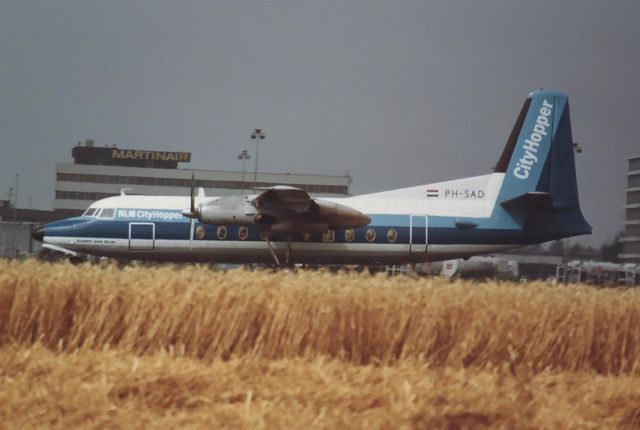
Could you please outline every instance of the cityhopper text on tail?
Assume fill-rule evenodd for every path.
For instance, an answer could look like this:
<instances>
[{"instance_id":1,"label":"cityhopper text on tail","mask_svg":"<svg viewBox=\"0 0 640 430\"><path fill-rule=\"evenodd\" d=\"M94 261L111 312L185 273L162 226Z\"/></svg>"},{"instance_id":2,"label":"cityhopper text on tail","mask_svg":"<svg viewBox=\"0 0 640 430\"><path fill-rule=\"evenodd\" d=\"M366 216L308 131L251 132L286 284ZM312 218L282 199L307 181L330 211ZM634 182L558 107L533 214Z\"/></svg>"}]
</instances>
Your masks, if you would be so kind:
<instances>
[{"instance_id":1,"label":"cityhopper text on tail","mask_svg":"<svg viewBox=\"0 0 640 430\"><path fill-rule=\"evenodd\" d=\"M81 216L50 223L34 231L33 236L45 246L71 255L84 254L129 259L167 261L260 262L281 264L304 263L373 264L392 264L444 260L500 251L567 237L591 233L591 228L582 215L579 203L568 99L566 94L549 91L534 91L527 97L493 172L484 175L370 194L340 198L312 198L303 190L288 186L278 186L257 190L254 194L220 197L206 197L202 189L195 196L193 183L190 196L155 196L121 195L97 201Z\"/></svg>"}]
</instances>

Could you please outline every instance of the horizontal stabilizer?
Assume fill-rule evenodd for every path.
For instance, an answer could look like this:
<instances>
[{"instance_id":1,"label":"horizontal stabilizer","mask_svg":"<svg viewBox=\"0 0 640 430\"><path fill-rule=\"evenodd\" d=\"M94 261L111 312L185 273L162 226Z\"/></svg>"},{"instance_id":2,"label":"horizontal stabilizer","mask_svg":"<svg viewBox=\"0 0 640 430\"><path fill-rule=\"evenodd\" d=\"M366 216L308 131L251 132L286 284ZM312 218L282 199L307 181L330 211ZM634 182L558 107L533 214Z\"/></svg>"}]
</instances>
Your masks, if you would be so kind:
<instances>
[{"instance_id":1,"label":"horizontal stabilizer","mask_svg":"<svg viewBox=\"0 0 640 430\"><path fill-rule=\"evenodd\" d=\"M509 210L523 210L536 209L546 211L554 211L553 202L550 194L546 192L529 192L511 199L500 202L501 206Z\"/></svg>"}]
</instances>

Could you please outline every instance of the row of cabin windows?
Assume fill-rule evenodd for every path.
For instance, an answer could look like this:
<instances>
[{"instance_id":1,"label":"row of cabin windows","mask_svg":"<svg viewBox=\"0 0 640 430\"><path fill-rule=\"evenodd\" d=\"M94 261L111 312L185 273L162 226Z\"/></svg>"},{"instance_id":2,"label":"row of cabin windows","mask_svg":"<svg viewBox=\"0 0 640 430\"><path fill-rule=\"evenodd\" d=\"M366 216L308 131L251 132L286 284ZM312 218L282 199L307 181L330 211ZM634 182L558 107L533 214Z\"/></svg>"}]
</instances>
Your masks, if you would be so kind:
<instances>
[{"instance_id":1,"label":"row of cabin windows","mask_svg":"<svg viewBox=\"0 0 640 430\"><path fill-rule=\"evenodd\" d=\"M113 208L88 208L82 216L102 218L113 218L115 211ZM322 235L323 242L335 242L335 230L330 230ZM365 237L368 242L374 242L376 238L376 230L370 227L365 233ZM249 235L248 227L243 226L238 229L238 238L245 241ZM216 232L218 239L223 240L227 238L227 228L224 226L219 226ZM394 243L397 239L397 233L395 229L389 229L387 232L387 242ZM355 232L352 228L344 231L344 237L347 242L352 242L355 238ZM204 239L205 235L205 231L204 227L200 225L195 229L195 237L199 239ZM261 240L267 240L269 236L267 233L260 233ZM311 235L308 234L303 237L305 241L311 240Z\"/></svg>"},{"instance_id":2,"label":"row of cabin windows","mask_svg":"<svg viewBox=\"0 0 640 430\"><path fill-rule=\"evenodd\" d=\"M226 226L219 226L216 231L217 238L224 241L228 236L228 231ZM376 239L376 229L370 228L365 231L365 237L368 242L374 242ZM330 230L322 235L323 242L335 242L335 230ZM389 229L386 236L389 243L393 243L396 242L398 235L396 229ZM238 229L238 238L241 240L246 240L249 235L249 231L247 227L243 226ZM347 242L352 242L356 236L354 229L346 229L344 232L344 237ZM205 230L203 226L198 226L195 231L195 237L199 239L204 239L205 235ZM262 240L267 240L269 237L269 233L264 232L259 235ZM302 237L305 241L309 241L313 238L311 234L306 234Z\"/></svg>"},{"instance_id":3,"label":"row of cabin windows","mask_svg":"<svg viewBox=\"0 0 640 430\"><path fill-rule=\"evenodd\" d=\"M170 186L177 187L191 187L192 179L127 176L87 174L63 173L57 173L57 180L62 181L92 183L101 183L131 185ZM232 189L250 189L254 185L253 181L232 181L210 180L194 179L194 187ZM339 194L348 194L348 186L334 185L308 184L288 184L312 193ZM257 182L256 187L269 187L277 184L270 182Z\"/></svg>"}]
</instances>

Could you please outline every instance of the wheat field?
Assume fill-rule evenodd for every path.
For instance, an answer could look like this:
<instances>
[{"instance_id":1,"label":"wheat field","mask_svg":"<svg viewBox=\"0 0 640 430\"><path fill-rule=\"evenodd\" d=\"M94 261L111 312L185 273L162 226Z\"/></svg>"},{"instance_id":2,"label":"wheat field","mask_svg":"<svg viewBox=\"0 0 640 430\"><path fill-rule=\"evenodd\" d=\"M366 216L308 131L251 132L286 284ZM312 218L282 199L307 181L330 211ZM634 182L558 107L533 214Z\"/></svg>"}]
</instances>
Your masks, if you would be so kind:
<instances>
[{"instance_id":1,"label":"wheat field","mask_svg":"<svg viewBox=\"0 0 640 430\"><path fill-rule=\"evenodd\" d=\"M492 282L480 284L434 278L417 279L328 272L271 273L240 270L221 272L202 266L119 267L0 261L0 428L178 428L640 428L640 290L596 289L585 286L551 286L540 283L518 284Z\"/></svg>"}]
</instances>

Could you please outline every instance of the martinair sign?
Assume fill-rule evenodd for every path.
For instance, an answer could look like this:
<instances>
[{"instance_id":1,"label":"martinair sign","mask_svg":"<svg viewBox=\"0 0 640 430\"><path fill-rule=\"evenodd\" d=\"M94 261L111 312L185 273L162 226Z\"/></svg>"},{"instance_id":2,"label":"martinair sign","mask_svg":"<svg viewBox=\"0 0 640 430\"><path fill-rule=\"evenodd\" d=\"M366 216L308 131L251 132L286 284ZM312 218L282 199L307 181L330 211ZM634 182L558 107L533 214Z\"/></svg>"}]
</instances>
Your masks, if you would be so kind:
<instances>
[{"instance_id":1,"label":"martinair sign","mask_svg":"<svg viewBox=\"0 0 640 430\"><path fill-rule=\"evenodd\" d=\"M131 150L120 149L114 148L111 153L111 157L116 160L142 160L163 161L186 162L190 162L191 153L179 152L149 151Z\"/></svg>"}]
</instances>

